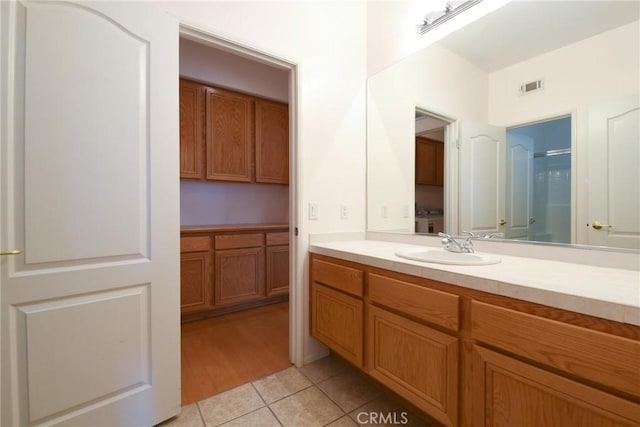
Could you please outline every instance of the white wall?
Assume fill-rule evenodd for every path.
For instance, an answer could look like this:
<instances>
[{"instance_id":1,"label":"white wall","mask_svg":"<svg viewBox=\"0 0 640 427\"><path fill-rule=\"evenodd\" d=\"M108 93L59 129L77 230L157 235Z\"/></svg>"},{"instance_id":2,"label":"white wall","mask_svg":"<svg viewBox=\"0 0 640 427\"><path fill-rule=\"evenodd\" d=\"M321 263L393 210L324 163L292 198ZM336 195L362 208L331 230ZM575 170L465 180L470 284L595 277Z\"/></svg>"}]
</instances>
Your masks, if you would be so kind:
<instances>
[{"instance_id":1,"label":"white wall","mask_svg":"<svg viewBox=\"0 0 640 427\"><path fill-rule=\"evenodd\" d=\"M301 308L304 312L303 332L308 335L308 236L310 232L365 231L365 117L366 43L366 6L365 2L293 1L248 2L242 1L186 2L158 2L157 6L176 16L184 23L192 24L212 33L287 60L297 65L298 81L297 101L299 188L298 200L299 218L290 218L299 229L297 261L300 273L293 285L304 293ZM304 345L305 358L309 360L321 354L325 350L307 335ZM319 220L307 221L307 207L310 200L319 204ZM340 203L348 204L349 220L340 220Z\"/></svg>"},{"instance_id":2,"label":"white wall","mask_svg":"<svg viewBox=\"0 0 640 427\"><path fill-rule=\"evenodd\" d=\"M383 231L412 231L414 227L415 179L415 107L450 119L487 123L487 112L488 80L485 72L439 45L432 45L375 75L368 79L367 118L368 133L367 137L368 223L369 230ZM382 213L385 206L388 216L384 219ZM410 215L404 216L407 208ZM445 151L451 150L445 146Z\"/></svg>"}]
</instances>

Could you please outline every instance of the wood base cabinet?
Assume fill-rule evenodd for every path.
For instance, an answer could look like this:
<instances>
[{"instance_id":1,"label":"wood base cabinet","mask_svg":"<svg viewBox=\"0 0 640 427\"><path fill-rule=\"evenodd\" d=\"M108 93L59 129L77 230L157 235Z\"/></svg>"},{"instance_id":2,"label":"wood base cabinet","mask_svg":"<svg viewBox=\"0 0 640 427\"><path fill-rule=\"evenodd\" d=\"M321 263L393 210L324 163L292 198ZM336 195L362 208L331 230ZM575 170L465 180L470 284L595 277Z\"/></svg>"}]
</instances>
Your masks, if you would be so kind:
<instances>
[{"instance_id":1,"label":"wood base cabinet","mask_svg":"<svg viewBox=\"0 0 640 427\"><path fill-rule=\"evenodd\" d=\"M474 346L474 378L473 387L474 425L497 426L541 427L571 426L628 427L640 425L640 405L620 398L484 348L480 346Z\"/></svg>"},{"instance_id":2,"label":"wood base cabinet","mask_svg":"<svg viewBox=\"0 0 640 427\"><path fill-rule=\"evenodd\" d=\"M218 307L243 303L262 298L264 294L264 248L258 247L215 251L215 258L216 265L215 272L215 288L214 305Z\"/></svg>"},{"instance_id":3,"label":"wood base cabinet","mask_svg":"<svg viewBox=\"0 0 640 427\"><path fill-rule=\"evenodd\" d=\"M458 339L416 322L374 306L368 306L367 325L367 373L418 407L423 408L433 417L447 426L457 426L458 397Z\"/></svg>"},{"instance_id":4,"label":"wood base cabinet","mask_svg":"<svg viewBox=\"0 0 640 427\"><path fill-rule=\"evenodd\" d=\"M434 422L447 426L562 427L623 427L640 426L640 327L598 318L551 307L320 255L311 254L311 335L420 410Z\"/></svg>"},{"instance_id":5,"label":"wood base cabinet","mask_svg":"<svg viewBox=\"0 0 640 427\"><path fill-rule=\"evenodd\" d=\"M181 254L181 296L180 304L181 308L181 313L186 314L207 310L212 308L211 288L209 284L211 280L210 277L211 255L207 252L197 252L193 253L185 253Z\"/></svg>"}]
</instances>

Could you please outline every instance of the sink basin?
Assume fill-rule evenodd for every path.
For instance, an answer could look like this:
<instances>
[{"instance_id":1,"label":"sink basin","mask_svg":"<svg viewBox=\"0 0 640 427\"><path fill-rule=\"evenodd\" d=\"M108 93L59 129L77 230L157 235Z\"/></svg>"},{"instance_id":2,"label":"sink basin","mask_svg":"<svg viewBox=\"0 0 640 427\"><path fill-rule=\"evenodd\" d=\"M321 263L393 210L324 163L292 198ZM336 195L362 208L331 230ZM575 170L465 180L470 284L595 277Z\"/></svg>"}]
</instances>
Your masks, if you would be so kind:
<instances>
[{"instance_id":1,"label":"sink basin","mask_svg":"<svg viewBox=\"0 0 640 427\"><path fill-rule=\"evenodd\" d=\"M479 253L455 253L441 249L414 248L401 250L394 254L400 257L411 260L418 261L442 264L455 265L487 265L500 263L501 259L497 256Z\"/></svg>"}]
</instances>

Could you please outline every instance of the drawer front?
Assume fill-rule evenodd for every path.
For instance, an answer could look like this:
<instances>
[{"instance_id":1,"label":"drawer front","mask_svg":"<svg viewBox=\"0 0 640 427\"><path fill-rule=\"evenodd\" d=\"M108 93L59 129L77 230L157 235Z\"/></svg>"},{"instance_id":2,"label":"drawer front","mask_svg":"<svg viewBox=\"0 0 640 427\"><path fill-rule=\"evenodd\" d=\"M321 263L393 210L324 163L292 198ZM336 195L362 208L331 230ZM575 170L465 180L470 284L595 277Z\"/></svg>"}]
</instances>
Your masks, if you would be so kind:
<instances>
[{"instance_id":1,"label":"drawer front","mask_svg":"<svg viewBox=\"0 0 640 427\"><path fill-rule=\"evenodd\" d=\"M363 297L363 283L364 273L359 270L330 262L320 260L312 258L312 262L311 275L312 281L320 283L343 291L356 296Z\"/></svg>"},{"instance_id":2,"label":"drawer front","mask_svg":"<svg viewBox=\"0 0 640 427\"><path fill-rule=\"evenodd\" d=\"M257 247L264 245L264 234L260 233L253 233L249 234L220 235L215 236L215 250Z\"/></svg>"},{"instance_id":3,"label":"drawer front","mask_svg":"<svg viewBox=\"0 0 640 427\"><path fill-rule=\"evenodd\" d=\"M459 330L459 296L440 291L426 288L418 285L370 273L369 278L369 295L371 302L389 307L398 310L415 317L449 329L455 331Z\"/></svg>"},{"instance_id":4,"label":"drawer front","mask_svg":"<svg viewBox=\"0 0 640 427\"><path fill-rule=\"evenodd\" d=\"M273 233L266 233L266 245L268 246L281 245L285 245L289 244L289 232L277 232Z\"/></svg>"},{"instance_id":5,"label":"drawer front","mask_svg":"<svg viewBox=\"0 0 640 427\"><path fill-rule=\"evenodd\" d=\"M191 236L189 237L181 237L180 242L181 253L190 252L206 251L210 250L210 236Z\"/></svg>"},{"instance_id":6,"label":"drawer front","mask_svg":"<svg viewBox=\"0 0 640 427\"><path fill-rule=\"evenodd\" d=\"M568 373L636 396L640 396L640 342L551 320L476 301L472 301L472 338Z\"/></svg>"}]
</instances>

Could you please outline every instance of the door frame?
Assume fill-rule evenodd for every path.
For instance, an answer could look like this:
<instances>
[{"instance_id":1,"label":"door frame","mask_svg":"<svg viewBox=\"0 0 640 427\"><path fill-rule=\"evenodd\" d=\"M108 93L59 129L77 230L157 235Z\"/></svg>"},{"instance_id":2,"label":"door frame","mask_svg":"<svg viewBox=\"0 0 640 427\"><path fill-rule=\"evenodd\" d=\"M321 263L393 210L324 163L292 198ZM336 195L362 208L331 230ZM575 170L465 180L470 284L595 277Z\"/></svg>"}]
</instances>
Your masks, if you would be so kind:
<instances>
[{"instance_id":1,"label":"door frame","mask_svg":"<svg viewBox=\"0 0 640 427\"><path fill-rule=\"evenodd\" d=\"M279 57L255 47L242 44L191 24L181 21L179 25L179 36L232 54L288 71L289 75L289 222L289 244L290 248L289 263L289 360L298 367L302 367L304 359L303 348L304 328L303 324L304 314L304 305L302 284L303 265L298 265L304 261L304 256L298 256L298 243L297 234L299 221L298 196L298 154L297 145L299 132L298 121L298 65L292 61Z\"/></svg>"}]
</instances>

